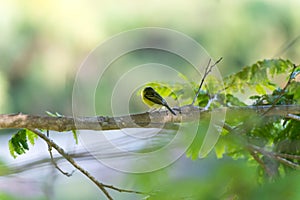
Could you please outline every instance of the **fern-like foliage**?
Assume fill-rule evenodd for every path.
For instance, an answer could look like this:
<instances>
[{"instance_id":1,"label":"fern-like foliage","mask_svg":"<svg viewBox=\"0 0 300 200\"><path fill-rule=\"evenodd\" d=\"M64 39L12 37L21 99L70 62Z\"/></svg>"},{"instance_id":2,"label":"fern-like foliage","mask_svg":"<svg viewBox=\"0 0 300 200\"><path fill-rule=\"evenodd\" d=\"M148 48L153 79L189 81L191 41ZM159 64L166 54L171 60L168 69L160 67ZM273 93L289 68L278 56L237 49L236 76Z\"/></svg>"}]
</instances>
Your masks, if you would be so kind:
<instances>
[{"instance_id":1,"label":"fern-like foliage","mask_svg":"<svg viewBox=\"0 0 300 200\"><path fill-rule=\"evenodd\" d=\"M249 66L246 66L236 73L226 77L221 81L209 75L205 80L204 84L195 103L199 106L204 108L213 97L214 99L209 108L210 109L225 107L242 107L250 105L256 106L273 105L287 105L300 103L300 82L296 81L300 73L300 66L296 67L291 61L282 59L271 59L259 61ZM215 146L215 152L218 158L228 156L234 159L245 159L258 165L257 160L254 159L253 153L246 148L249 145L253 145L272 153L282 153L294 155L300 155L300 136L299 132L300 128L300 122L290 119L279 117L258 115L254 113L251 115L246 115L241 112L234 115L226 115L225 123L234 130L234 134L230 131L223 129L220 134L220 138ZM188 82L188 78L181 74L179 76L187 82L186 84L153 83L152 85L160 93L164 95L179 99L187 104L191 103L194 95L198 89L200 83L192 82ZM198 127L198 132L192 143L186 153L187 157L194 159L198 158L199 153L210 119L205 119L201 118ZM258 153L256 159L261 159L262 163L274 170L274 173L279 173L291 167L284 163L280 163L272 158L262 154ZM288 84L286 88L284 85L277 85L275 80L279 76ZM290 159L291 162L300 163L299 160ZM250 95L245 100L245 93ZM192 94L185 91L192 91ZM243 98L240 95L244 93Z\"/></svg>"},{"instance_id":2,"label":"fern-like foliage","mask_svg":"<svg viewBox=\"0 0 300 200\"><path fill-rule=\"evenodd\" d=\"M225 78L224 81L228 93L235 92L245 92L245 88L253 89L260 95L266 94L268 90L272 90L276 89L276 85L270 80L275 76L280 74L284 74L289 75L289 72L293 69L293 64L290 60L276 59L272 59L268 60L259 61L253 65L244 67L242 70Z\"/></svg>"},{"instance_id":3,"label":"fern-like foliage","mask_svg":"<svg viewBox=\"0 0 300 200\"><path fill-rule=\"evenodd\" d=\"M29 147L28 142L32 145L34 145L35 141L35 140L37 137L38 136L29 130L25 129L22 129L15 133L9 141L8 144L10 153L12 157L16 158L18 156L16 155L21 155L25 153L25 152L29 150Z\"/></svg>"}]
</instances>

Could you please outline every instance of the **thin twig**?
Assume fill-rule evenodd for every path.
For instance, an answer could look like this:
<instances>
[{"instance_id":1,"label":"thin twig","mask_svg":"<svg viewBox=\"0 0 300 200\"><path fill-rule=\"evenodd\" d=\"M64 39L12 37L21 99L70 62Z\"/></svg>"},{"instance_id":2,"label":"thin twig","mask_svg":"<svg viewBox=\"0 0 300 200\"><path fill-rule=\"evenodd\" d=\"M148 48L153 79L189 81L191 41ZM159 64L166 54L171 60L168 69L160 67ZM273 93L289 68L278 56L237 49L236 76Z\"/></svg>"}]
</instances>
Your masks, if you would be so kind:
<instances>
[{"instance_id":1,"label":"thin twig","mask_svg":"<svg viewBox=\"0 0 300 200\"><path fill-rule=\"evenodd\" d=\"M283 164L284 164L294 169L300 169L300 166L297 164L288 160L286 160L286 159L279 156L274 155L274 158Z\"/></svg>"},{"instance_id":2,"label":"thin twig","mask_svg":"<svg viewBox=\"0 0 300 200\"><path fill-rule=\"evenodd\" d=\"M36 129L29 129L36 134L42 139L49 145L50 145L55 149L56 149L58 153L62 155L67 161L80 171L86 176L93 182L97 185L100 190L102 190L102 191L109 200L113 200L113 199L107 191L103 185L103 184L96 180L96 178L94 177L85 170L78 165L73 158L68 155L67 153L53 141L50 139L40 131Z\"/></svg>"},{"instance_id":3,"label":"thin twig","mask_svg":"<svg viewBox=\"0 0 300 200\"><path fill-rule=\"evenodd\" d=\"M294 156L286 154L277 153L264 150L264 149L253 145L249 145L249 147L256 151L260 152L260 153L276 160L283 164L284 164L292 168L296 169L300 169L300 167L299 165L284 158L282 157L291 158L297 158L300 156Z\"/></svg>"},{"instance_id":4,"label":"thin twig","mask_svg":"<svg viewBox=\"0 0 300 200\"><path fill-rule=\"evenodd\" d=\"M222 57L220 58L212 65L210 65L211 61L211 59L209 59L208 63L205 69L205 72L202 78L197 92L191 104L192 105L194 105L199 95L203 84L205 79L206 79L207 75L211 72L212 68L218 64L223 58Z\"/></svg>"},{"instance_id":5,"label":"thin twig","mask_svg":"<svg viewBox=\"0 0 300 200\"><path fill-rule=\"evenodd\" d=\"M233 132L234 130L234 128L225 122L224 121L223 128L229 132Z\"/></svg>"},{"instance_id":6,"label":"thin twig","mask_svg":"<svg viewBox=\"0 0 300 200\"><path fill-rule=\"evenodd\" d=\"M115 190L119 192L133 193L137 194L146 195L150 195L149 193L137 191L130 190L118 188L112 185L102 184L104 187L109 188L113 190Z\"/></svg>"},{"instance_id":7,"label":"thin twig","mask_svg":"<svg viewBox=\"0 0 300 200\"><path fill-rule=\"evenodd\" d=\"M287 118L294 119L292 120L300 121L300 116L292 114L289 114L285 117Z\"/></svg>"},{"instance_id":8,"label":"thin twig","mask_svg":"<svg viewBox=\"0 0 300 200\"><path fill-rule=\"evenodd\" d=\"M279 156L284 158L295 159L296 160L300 160L300 156L298 155L287 154L281 153L277 153L274 155Z\"/></svg>"},{"instance_id":9,"label":"thin twig","mask_svg":"<svg viewBox=\"0 0 300 200\"><path fill-rule=\"evenodd\" d=\"M52 152L52 147L49 143L48 145L48 149L50 156L52 164L54 165L57 170L58 170L64 175L68 177L72 176L72 174L76 171L74 170L70 173L64 171L59 167L54 159ZM49 137L49 130L46 131L46 136Z\"/></svg>"},{"instance_id":10,"label":"thin twig","mask_svg":"<svg viewBox=\"0 0 300 200\"><path fill-rule=\"evenodd\" d=\"M205 70L204 74L202 78L198 89L194 98L192 102L192 105L194 105L196 101L196 100L198 97L203 84L205 79L208 74L208 72L207 72L210 66L211 60L211 58L210 58L206 67Z\"/></svg>"},{"instance_id":11,"label":"thin twig","mask_svg":"<svg viewBox=\"0 0 300 200\"><path fill-rule=\"evenodd\" d=\"M68 177L72 176L75 171L74 169L71 173L70 173L63 171L57 164L54 159L52 152L52 148L50 144L48 144L48 149L50 156L52 164L54 165L56 169L57 169L64 175Z\"/></svg>"},{"instance_id":12,"label":"thin twig","mask_svg":"<svg viewBox=\"0 0 300 200\"><path fill-rule=\"evenodd\" d=\"M47 144L51 146L61 155L72 165L81 172L94 183L98 186L98 187L105 195L109 200L113 200L113 199L110 195L106 189L107 188L109 188L120 192L124 192L140 194L146 194L141 192L136 191L128 190L117 188L113 186L104 184L100 182L93 176L87 171L77 164L73 158L68 154L58 145L53 141L50 139L40 131L36 129L28 129L38 135L40 138L44 140Z\"/></svg>"},{"instance_id":13,"label":"thin twig","mask_svg":"<svg viewBox=\"0 0 300 200\"><path fill-rule=\"evenodd\" d=\"M287 88L291 83L291 82L293 79L293 74L295 70L297 67L297 65L293 64L293 68L290 74L288 81L285 86L281 91L277 98L276 98L272 104L273 105L260 116L262 116L266 115L269 111L273 109L276 104L277 104L280 99L284 94L285 93Z\"/></svg>"},{"instance_id":14,"label":"thin twig","mask_svg":"<svg viewBox=\"0 0 300 200\"><path fill-rule=\"evenodd\" d=\"M272 172L270 170L265 164L262 160L260 157L259 159L259 157L255 151L251 150L249 150L249 151L252 156L256 161L260 166L261 164L261 166L268 175L270 177L272 177Z\"/></svg>"},{"instance_id":15,"label":"thin twig","mask_svg":"<svg viewBox=\"0 0 300 200\"><path fill-rule=\"evenodd\" d=\"M209 99L208 103L207 104L204 108L204 110L208 110L210 106L213 101L217 100L217 95L213 95L213 97Z\"/></svg>"},{"instance_id":16,"label":"thin twig","mask_svg":"<svg viewBox=\"0 0 300 200\"><path fill-rule=\"evenodd\" d=\"M261 148L255 146L250 144L246 145L246 148L249 152L253 158L262 168L267 174L270 177L274 176L273 175L272 170L269 168L267 166L264 162L259 156L258 153L262 153L260 154L267 156L265 152L263 152ZM226 123L224 123L223 128L229 132L239 135L242 135L240 134L239 134L237 129L232 127ZM246 141L242 141L246 143L248 142Z\"/></svg>"}]
</instances>

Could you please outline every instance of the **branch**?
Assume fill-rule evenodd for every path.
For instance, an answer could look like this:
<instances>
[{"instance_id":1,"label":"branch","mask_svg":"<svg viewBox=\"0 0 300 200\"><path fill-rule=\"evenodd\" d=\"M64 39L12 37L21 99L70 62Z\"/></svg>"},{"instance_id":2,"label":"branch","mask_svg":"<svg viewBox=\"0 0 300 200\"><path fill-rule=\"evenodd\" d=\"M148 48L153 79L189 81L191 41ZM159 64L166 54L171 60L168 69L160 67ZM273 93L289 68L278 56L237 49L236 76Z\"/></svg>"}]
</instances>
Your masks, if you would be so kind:
<instances>
[{"instance_id":1,"label":"branch","mask_svg":"<svg viewBox=\"0 0 300 200\"><path fill-rule=\"evenodd\" d=\"M287 166L288 166L294 169L300 169L300 166L297 164L288 160L285 159L288 158L293 158L297 157L298 159L298 156L286 154L277 153L275 152L267 151L260 147L253 145L249 145L250 148L256 151L261 153L262 154L272 158Z\"/></svg>"},{"instance_id":2,"label":"branch","mask_svg":"<svg viewBox=\"0 0 300 200\"><path fill-rule=\"evenodd\" d=\"M289 114L285 117L291 119L298 121L300 121L300 116L292 114Z\"/></svg>"},{"instance_id":3,"label":"branch","mask_svg":"<svg viewBox=\"0 0 300 200\"><path fill-rule=\"evenodd\" d=\"M33 132L36 134L42 139L50 146L51 146L58 151L57 152L61 155L71 164L77 169L83 173L86 176L99 187L106 196L108 199L113 200L112 198L103 185L103 184L97 181L96 178L89 174L89 172L88 172L79 166L72 157L70 157L67 153L53 141L51 140L45 135L42 132L35 129L31 129L29 130Z\"/></svg>"},{"instance_id":4,"label":"branch","mask_svg":"<svg viewBox=\"0 0 300 200\"><path fill-rule=\"evenodd\" d=\"M297 164L288 160L286 160L286 159L279 156L274 155L274 158L283 164L285 164L285 165L290 167L294 169L298 169L299 171L300 167L298 164Z\"/></svg>"},{"instance_id":5,"label":"branch","mask_svg":"<svg viewBox=\"0 0 300 200\"><path fill-rule=\"evenodd\" d=\"M144 194L144 193L136 191L122 189L115 187L111 185L107 185L100 182L93 176L91 174L76 163L75 160L53 141L40 131L35 129L29 129L36 134L42 139L50 146L52 147L62 156L72 165L82 173L94 183L98 186L98 187L105 195L109 200L113 200L113 199L110 195L106 189L107 188L109 188L120 192L124 192L140 194Z\"/></svg>"},{"instance_id":6,"label":"branch","mask_svg":"<svg viewBox=\"0 0 300 200\"><path fill-rule=\"evenodd\" d=\"M48 163L53 162L50 160L52 159L47 157L45 158L41 158L29 159L25 161L23 161L17 164L13 163L13 164L8 165L8 167L10 170L2 174L6 175L4 176L21 173L25 171L34 169L38 169L47 165L48 167ZM94 160L94 157L90 153L85 151L86 150L82 150L78 153L72 153L68 155L74 159L75 157L77 161L87 161ZM59 163L57 162L65 161L65 159L60 155L56 155L58 156L53 157L54 162Z\"/></svg>"},{"instance_id":7,"label":"branch","mask_svg":"<svg viewBox=\"0 0 300 200\"><path fill-rule=\"evenodd\" d=\"M273 174L272 170L268 167L267 167L263 161L257 154L258 153L252 150L250 148L249 151L252 156L255 160L262 168L263 169L264 169L268 176L271 177L273 176Z\"/></svg>"},{"instance_id":8,"label":"branch","mask_svg":"<svg viewBox=\"0 0 300 200\"><path fill-rule=\"evenodd\" d=\"M220 58L212 65L210 65L211 61L211 59L209 59L207 66L206 66L204 74L201 81L197 92L191 104L192 105L194 105L196 101L196 100L198 97L200 92L205 79L206 79L207 75L211 72L212 68L218 64L223 58L222 57Z\"/></svg>"},{"instance_id":9,"label":"branch","mask_svg":"<svg viewBox=\"0 0 300 200\"><path fill-rule=\"evenodd\" d=\"M48 150L50 155L51 161L51 162L55 167L57 170L58 170L64 175L68 177L72 176L72 174L76 171L74 170L70 173L63 171L58 165L54 159L52 152L52 147L49 143L48 145Z\"/></svg>"},{"instance_id":10,"label":"branch","mask_svg":"<svg viewBox=\"0 0 300 200\"><path fill-rule=\"evenodd\" d=\"M298 155L287 154L269 151L266 150L262 147L261 147L251 144L246 140L242 140L245 144L246 149L248 150L251 155L255 160L265 171L268 176L272 178L277 173L277 167L276 169L271 165L261 159L258 154L260 154L268 158L295 169L300 169L300 166L296 163L293 162L287 159L291 159L300 160L300 156ZM236 129L233 128L229 125L225 123L223 127L223 128L229 132L234 133L238 133ZM241 134L236 134L239 135Z\"/></svg>"},{"instance_id":11,"label":"branch","mask_svg":"<svg viewBox=\"0 0 300 200\"><path fill-rule=\"evenodd\" d=\"M45 116L39 115L28 115L20 113L18 114L4 114L0 115L0 129L16 128L37 129L50 130L62 132L62 131L79 130L114 130L126 128L156 128L175 129L179 127L175 123L182 123L196 121L210 116L211 113L226 112L227 115L260 115L266 112L265 116L291 116L291 114L298 115L300 114L300 105L279 105L271 106L272 105L263 106L227 107L219 108L211 111L205 110L202 108L190 105L189 105L178 108L181 110L181 114L176 116L168 114L164 111L158 111L114 117L99 116L91 117L75 117L75 118L68 116L54 117L46 115ZM272 110L268 110L271 108L272 106Z\"/></svg>"}]
</instances>

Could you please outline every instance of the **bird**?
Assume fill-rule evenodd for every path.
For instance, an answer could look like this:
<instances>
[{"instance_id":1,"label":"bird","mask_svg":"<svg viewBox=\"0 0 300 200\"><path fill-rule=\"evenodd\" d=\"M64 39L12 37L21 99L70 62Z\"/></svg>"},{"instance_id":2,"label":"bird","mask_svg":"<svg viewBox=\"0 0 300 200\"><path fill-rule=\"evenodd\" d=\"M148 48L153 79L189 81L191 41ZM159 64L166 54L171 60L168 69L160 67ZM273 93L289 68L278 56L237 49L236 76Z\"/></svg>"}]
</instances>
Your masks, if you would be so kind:
<instances>
[{"instance_id":1,"label":"bird","mask_svg":"<svg viewBox=\"0 0 300 200\"><path fill-rule=\"evenodd\" d=\"M144 88L141 94L143 102L150 107L153 107L158 105L163 106L164 106L174 115L176 115L176 113L170 108L165 99L160 96L152 87L148 87Z\"/></svg>"}]
</instances>

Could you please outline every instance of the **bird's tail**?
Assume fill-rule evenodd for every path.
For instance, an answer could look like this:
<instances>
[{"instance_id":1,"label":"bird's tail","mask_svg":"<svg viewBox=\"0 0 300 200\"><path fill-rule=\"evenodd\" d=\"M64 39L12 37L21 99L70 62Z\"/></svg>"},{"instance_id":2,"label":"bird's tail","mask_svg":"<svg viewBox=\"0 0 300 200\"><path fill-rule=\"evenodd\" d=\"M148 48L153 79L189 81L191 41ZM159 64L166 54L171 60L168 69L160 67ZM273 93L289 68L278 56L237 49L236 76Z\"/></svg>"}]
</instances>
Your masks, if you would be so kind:
<instances>
[{"instance_id":1,"label":"bird's tail","mask_svg":"<svg viewBox=\"0 0 300 200\"><path fill-rule=\"evenodd\" d=\"M176 114L168 105L168 104L163 105L174 115L176 115Z\"/></svg>"}]
</instances>

